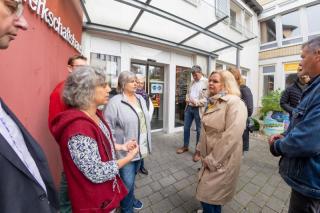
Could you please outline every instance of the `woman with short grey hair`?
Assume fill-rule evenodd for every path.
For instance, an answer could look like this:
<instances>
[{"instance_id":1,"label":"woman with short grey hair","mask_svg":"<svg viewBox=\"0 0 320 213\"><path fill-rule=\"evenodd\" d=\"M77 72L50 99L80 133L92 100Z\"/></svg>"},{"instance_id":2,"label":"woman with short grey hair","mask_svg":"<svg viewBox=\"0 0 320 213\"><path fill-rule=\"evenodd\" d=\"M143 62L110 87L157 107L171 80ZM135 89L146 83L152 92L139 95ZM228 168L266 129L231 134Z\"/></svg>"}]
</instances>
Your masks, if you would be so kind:
<instances>
[{"instance_id":1,"label":"woman with short grey hair","mask_svg":"<svg viewBox=\"0 0 320 213\"><path fill-rule=\"evenodd\" d=\"M120 72L118 79L118 89L121 93L113 97L108 104L104 112L105 119L108 120L116 139L116 144L121 144L128 139L133 139L137 140L139 147L139 154L127 165L120 169L120 175L126 186L129 192L125 199L121 201L121 213L132 213L134 209L141 209L143 206L142 202L134 198L134 185L136 173L140 167L141 159L145 158L149 154L151 150L150 119L146 103L143 97L135 93L137 88L137 81L134 73L127 71ZM119 151L117 155L121 158L126 157L127 153Z\"/></svg>"},{"instance_id":2,"label":"woman with short grey hair","mask_svg":"<svg viewBox=\"0 0 320 213\"><path fill-rule=\"evenodd\" d=\"M65 83L63 94L63 101L71 108L58 114L52 121L52 132L56 140L59 144L65 173L68 185L69 195L72 207L72 212L96 212L99 208L101 212L114 212L119 205L120 201L126 196L127 190L119 175L119 169L131 161L135 157L138 152L138 148L136 141L132 140L121 145L114 144L112 133L107 123L104 119L101 112L96 107L107 104L109 96L110 88L106 82L106 77L104 73L96 69L89 66L85 66L77 69L69 75ZM116 159L115 151L120 150L127 153L126 157L119 160Z\"/></svg>"}]
</instances>

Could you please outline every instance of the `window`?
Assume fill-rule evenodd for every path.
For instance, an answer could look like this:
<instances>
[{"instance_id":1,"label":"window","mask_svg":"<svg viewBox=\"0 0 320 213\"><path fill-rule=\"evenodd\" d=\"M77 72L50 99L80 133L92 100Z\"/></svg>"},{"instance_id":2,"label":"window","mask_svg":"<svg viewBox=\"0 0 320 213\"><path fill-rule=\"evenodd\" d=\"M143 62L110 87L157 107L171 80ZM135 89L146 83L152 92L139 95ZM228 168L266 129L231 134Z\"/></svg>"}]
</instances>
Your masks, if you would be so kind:
<instances>
[{"instance_id":1,"label":"window","mask_svg":"<svg viewBox=\"0 0 320 213\"><path fill-rule=\"evenodd\" d=\"M252 31L252 17L247 13L245 13L245 29L246 33L248 33Z\"/></svg>"},{"instance_id":2,"label":"window","mask_svg":"<svg viewBox=\"0 0 320 213\"><path fill-rule=\"evenodd\" d=\"M191 80L191 69L187 67L176 66L176 86L175 105L175 127L179 127L184 125L184 113L186 105L186 104L185 100L188 88L190 86Z\"/></svg>"},{"instance_id":3,"label":"window","mask_svg":"<svg viewBox=\"0 0 320 213\"><path fill-rule=\"evenodd\" d=\"M217 63L216 64L216 70L223 70L223 64Z\"/></svg>"},{"instance_id":4,"label":"window","mask_svg":"<svg viewBox=\"0 0 320 213\"><path fill-rule=\"evenodd\" d=\"M120 64L121 66L121 60L119 56L114 56L103 54L95 53L91 53L90 58L91 56L90 65L94 67L95 67L104 71L108 78L108 82L111 88L116 88L117 86L117 79L121 69Z\"/></svg>"},{"instance_id":5,"label":"window","mask_svg":"<svg viewBox=\"0 0 320 213\"><path fill-rule=\"evenodd\" d=\"M282 27L283 39L287 39L296 37L300 36L301 32L300 25L300 16L299 11L295 11L295 12L290 13L282 16Z\"/></svg>"},{"instance_id":6,"label":"window","mask_svg":"<svg viewBox=\"0 0 320 213\"><path fill-rule=\"evenodd\" d=\"M230 25L234 27L235 29L236 27L236 12L231 9L230 10Z\"/></svg>"},{"instance_id":7,"label":"window","mask_svg":"<svg viewBox=\"0 0 320 213\"><path fill-rule=\"evenodd\" d=\"M312 6L308 7L306 11L307 11L308 23L309 33L313 34L317 32L319 33L320 31L320 26L318 22L315 20L320 20L320 4L319 4Z\"/></svg>"},{"instance_id":8,"label":"window","mask_svg":"<svg viewBox=\"0 0 320 213\"><path fill-rule=\"evenodd\" d=\"M241 17L240 19L241 15L241 8L236 4L232 1L230 1L230 26L234 29L235 29L240 32L242 32Z\"/></svg>"},{"instance_id":9,"label":"window","mask_svg":"<svg viewBox=\"0 0 320 213\"><path fill-rule=\"evenodd\" d=\"M217 18L221 18L229 14L229 1L225 0L215 0L215 11Z\"/></svg>"},{"instance_id":10,"label":"window","mask_svg":"<svg viewBox=\"0 0 320 213\"><path fill-rule=\"evenodd\" d=\"M294 83L294 82L297 78L297 73L289 73L285 75L285 88L286 88Z\"/></svg>"},{"instance_id":11,"label":"window","mask_svg":"<svg viewBox=\"0 0 320 213\"><path fill-rule=\"evenodd\" d=\"M271 19L264 21L260 23L260 34L261 44L262 44L270 42L276 41L276 25L275 18L274 18L272 19Z\"/></svg>"},{"instance_id":12,"label":"window","mask_svg":"<svg viewBox=\"0 0 320 213\"><path fill-rule=\"evenodd\" d=\"M275 66L273 65L271 66L267 66L263 67L263 95L267 95L270 92L274 90L274 78Z\"/></svg>"}]
</instances>

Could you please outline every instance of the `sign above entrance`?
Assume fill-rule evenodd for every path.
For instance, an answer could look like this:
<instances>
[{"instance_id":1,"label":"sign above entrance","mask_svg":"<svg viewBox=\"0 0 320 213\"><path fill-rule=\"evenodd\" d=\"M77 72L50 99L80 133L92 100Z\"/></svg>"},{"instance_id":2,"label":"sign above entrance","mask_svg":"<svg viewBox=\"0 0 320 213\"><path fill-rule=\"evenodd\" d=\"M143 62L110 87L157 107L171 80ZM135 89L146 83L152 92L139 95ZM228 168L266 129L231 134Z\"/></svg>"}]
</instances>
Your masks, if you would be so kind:
<instances>
[{"instance_id":1,"label":"sign above entrance","mask_svg":"<svg viewBox=\"0 0 320 213\"><path fill-rule=\"evenodd\" d=\"M297 72L299 66L299 62L293 62L295 63L290 63L284 64L284 71L287 72Z\"/></svg>"},{"instance_id":2,"label":"sign above entrance","mask_svg":"<svg viewBox=\"0 0 320 213\"><path fill-rule=\"evenodd\" d=\"M79 52L81 52L81 46L77 40L76 39L74 35L71 31L69 27L65 27L62 22L60 17L55 16L55 14L46 7L46 0L24 0L24 2L28 2L28 4L31 10L41 17L41 19L45 21L50 28L52 28L67 42Z\"/></svg>"}]
</instances>

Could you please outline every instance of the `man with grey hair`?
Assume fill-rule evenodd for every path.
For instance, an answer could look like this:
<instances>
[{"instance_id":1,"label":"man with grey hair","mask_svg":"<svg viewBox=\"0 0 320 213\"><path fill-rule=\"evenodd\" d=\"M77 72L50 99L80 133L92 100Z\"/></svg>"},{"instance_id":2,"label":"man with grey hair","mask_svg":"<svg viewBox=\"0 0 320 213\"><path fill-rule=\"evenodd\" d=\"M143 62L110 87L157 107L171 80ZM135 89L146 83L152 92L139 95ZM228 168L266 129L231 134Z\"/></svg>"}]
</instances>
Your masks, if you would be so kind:
<instances>
[{"instance_id":1,"label":"man with grey hair","mask_svg":"<svg viewBox=\"0 0 320 213\"><path fill-rule=\"evenodd\" d=\"M200 117L199 108L203 106L206 100L204 95L206 92L208 84L208 79L203 76L201 68L199 65L194 65L191 69L193 79L187 93L186 98L186 107L184 115L184 143L183 147L177 149L176 152L177 154L181 154L188 151L189 142L190 138L190 129L194 119L196 126L196 145L198 144L200 135L201 121ZM193 157L193 161L196 162L200 160L200 152L196 149Z\"/></svg>"},{"instance_id":2,"label":"man with grey hair","mask_svg":"<svg viewBox=\"0 0 320 213\"><path fill-rule=\"evenodd\" d=\"M41 148L35 140L15 115L4 102L0 97L0 166L1 170L0 181L0 192L1 196L0 203L0 212L5 213L21 212L28 213L41 212L45 213L58 212L58 201L53 182L45 155ZM15 39L19 30L26 30L28 26L27 22L23 16L23 5L22 0L0 0L0 49L7 49L11 41Z\"/></svg>"},{"instance_id":3,"label":"man with grey hair","mask_svg":"<svg viewBox=\"0 0 320 213\"><path fill-rule=\"evenodd\" d=\"M292 189L289 208L289 213L320 213L320 134L320 81L320 37L317 37L305 43L302 47L301 60L300 65L302 69L301 74L310 76L311 80L308 86L303 93L299 104L292 112L292 117L287 132L282 135L274 135L269 139L270 151L275 156L281 156L279 167L279 173L285 181Z\"/></svg>"}]
</instances>

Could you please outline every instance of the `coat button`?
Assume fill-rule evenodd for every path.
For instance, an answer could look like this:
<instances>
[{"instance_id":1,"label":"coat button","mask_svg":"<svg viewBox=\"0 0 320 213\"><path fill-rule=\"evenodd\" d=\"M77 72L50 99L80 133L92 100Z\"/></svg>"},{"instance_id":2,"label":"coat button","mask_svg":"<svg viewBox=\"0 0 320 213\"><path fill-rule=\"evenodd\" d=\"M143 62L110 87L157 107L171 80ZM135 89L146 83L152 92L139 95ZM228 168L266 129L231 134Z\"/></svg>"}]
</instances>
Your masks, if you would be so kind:
<instances>
[{"instance_id":1,"label":"coat button","mask_svg":"<svg viewBox=\"0 0 320 213\"><path fill-rule=\"evenodd\" d=\"M43 201L44 200L46 199L46 194L43 194L39 196L39 200Z\"/></svg>"}]
</instances>

